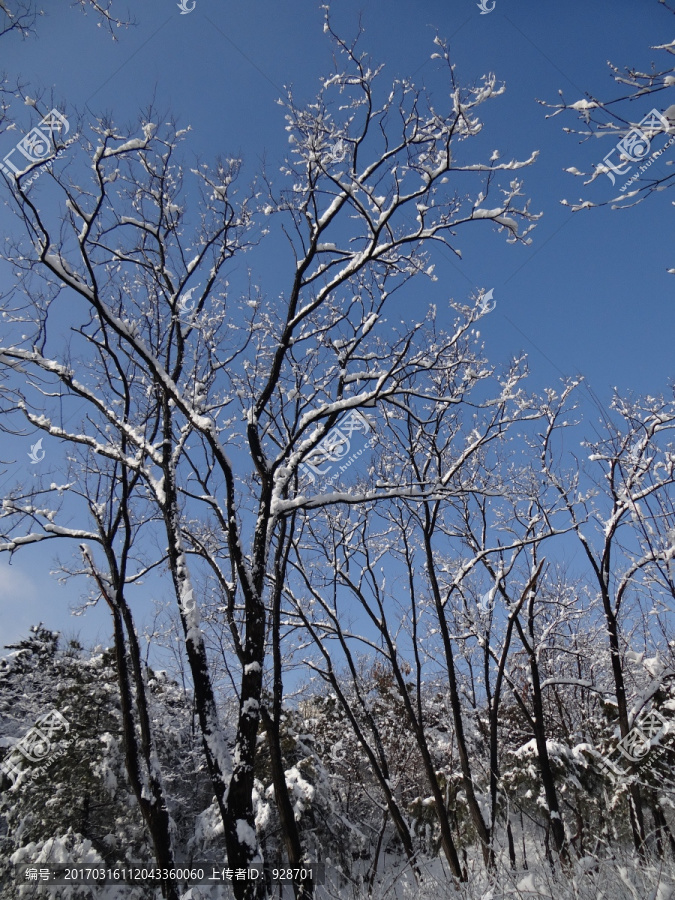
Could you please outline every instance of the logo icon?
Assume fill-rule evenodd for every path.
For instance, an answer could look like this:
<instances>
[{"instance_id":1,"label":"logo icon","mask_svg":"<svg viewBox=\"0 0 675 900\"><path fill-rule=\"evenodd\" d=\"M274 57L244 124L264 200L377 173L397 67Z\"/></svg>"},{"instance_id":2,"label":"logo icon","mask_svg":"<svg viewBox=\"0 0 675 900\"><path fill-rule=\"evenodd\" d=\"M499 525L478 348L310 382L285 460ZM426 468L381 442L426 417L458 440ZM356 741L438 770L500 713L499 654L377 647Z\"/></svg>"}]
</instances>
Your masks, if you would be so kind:
<instances>
[{"instance_id":1,"label":"logo icon","mask_svg":"<svg viewBox=\"0 0 675 900\"><path fill-rule=\"evenodd\" d=\"M624 175L629 171L633 163L644 161L651 150L651 139L661 132L668 133L671 129L670 122L657 109L652 109L637 126L630 129L627 133L603 159L606 174L614 185L616 180L614 173ZM619 159L617 164L611 161L612 155L618 151ZM651 162L639 170L644 171ZM626 165L622 168L622 164Z\"/></svg>"},{"instance_id":2,"label":"logo icon","mask_svg":"<svg viewBox=\"0 0 675 900\"><path fill-rule=\"evenodd\" d=\"M481 0L477 5L481 11L481 15L491 13L489 12L493 11L496 5L496 0L493 0L492 7L487 6L488 0Z\"/></svg>"},{"instance_id":3,"label":"logo icon","mask_svg":"<svg viewBox=\"0 0 675 900\"><path fill-rule=\"evenodd\" d=\"M494 289L491 289L481 297L479 303L479 309L481 316L492 311L496 308L496 301L492 300L493 292Z\"/></svg>"},{"instance_id":4,"label":"logo icon","mask_svg":"<svg viewBox=\"0 0 675 900\"><path fill-rule=\"evenodd\" d=\"M67 735L71 727L67 720L56 710L52 710L40 717L35 724L14 746L0 765L0 771L4 772L10 779L15 787L23 777L27 775L31 770L25 766L25 759L30 763L40 763L53 756L52 751L52 740L59 731Z\"/></svg>"},{"instance_id":5,"label":"logo icon","mask_svg":"<svg viewBox=\"0 0 675 900\"><path fill-rule=\"evenodd\" d=\"M488 615L494 605L494 597L491 597L492 590L488 590L485 594L484 593L478 602L478 609L482 615Z\"/></svg>"},{"instance_id":6,"label":"logo icon","mask_svg":"<svg viewBox=\"0 0 675 900\"><path fill-rule=\"evenodd\" d=\"M342 741L338 741L332 745L329 751L329 755L334 762L339 763L343 762L346 758L347 754Z\"/></svg>"},{"instance_id":7,"label":"logo icon","mask_svg":"<svg viewBox=\"0 0 675 900\"><path fill-rule=\"evenodd\" d=\"M370 432L374 430L370 422L360 413L355 408L339 421L304 459L299 468L303 474L308 476L312 484L317 481L317 476L327 475L332 469L334 464L345 460L344 464L340 466L339 471L343 472L350 467L356 458L362 455L365 449L369 449L372 443L367 441L365 445L349 456L354 440L353 436L354 432L367 436ZM328 467L321 469L322 464Z\"/></svg>"},{"instance_id":8,"label":"logo icon","mask_svg":"<svg viewBox=\"0 0 675 900\"><path fill-rule=\"evenodd\" d=\"M184 611L187 613L194 611L196 607L196 602L195 602L193 589L190 587L186 593L182 596L181 601L181 605Z\"/></svg>"},{"instance_id":9,"label":"logo icon","mask_svg":"<svg viewBox=\"0 0 675 900\"><path fill-rule=\"evenodd\" d=\"M602 758L604 765L612 774L620 780L631 774L631 769L626 769L611 759L617 751L626 759L631 766L636 766L651 752L651 756L655 758L666 749L668 744L672 745L672 737L673 733L667 721L656 710L652 710L635 722L634 726L607 756ZM666 746L660 742L667 737Z\"/></svg>"},{"instance_id":10,"label":"logo icon","mask_svg":"<svg viewBox=\"0 0 675 900\"><path fill-rule=\"evenodd\" d=\"M27 454L31 460L31 464L36 464L40 462L45 458L46 452L42 448L42 438L40 438L35 444L31 446L30 452Z\"/></svg>"},{"instance_id":11,"label":"logo icon","mask_svg":"<svg viewBox=\"0 0 675 900\"><path fill-rule=\"evenodd\" d=\"M7 175L11 174L8 165L16 177L22 170L9 159L17 150L31 163L38 163L46 160L52 155L52 137L54 133L63 131L64 135L68 133L70 126L68 120L57 109L52 109L40 122L27 133L3 159L0 168Z\"/></svg>"},{"instance_id":12,"label":"logo icon","mask_svg":"<svg viewBox=\"0 0 675 900\"><path fill-rule=\"evenodd\" d=\"M188 0L181 0L177 5L181 11L181 15L190 13L195 9L196 5L196 0L193 0L192 6L190 8L187 4Z\"/></svg>"},{"instance_id":13,"label":"logo icon","mask_svg":"<svg viewBox=\"0 0 675 900\"><path fill-rule=\"evenodd\" d=\"M178 303L178 307L181 314L190 314L195 308L195 301L191 301L191 296L198 286L196 286L191 288L181 296Z\"/></svg>"},{"instance_id":14,"label":"logo icon","mask_svg":"<svg viewBox=\"0 0 675 900\"><path fill-rule=\"evenodd\" d=\"M661 736L667 727L665 719L656 711L651 711L639 721L619 743L616 749L627 759L631 762L638 762L648 753L652 746L651 742L653 738L657 738Z\"/></svg>"},{"instance_id":15,"label":"logo icon","mask_svg":"<svg viewBox=\"0 0 675 900\"><path fill-rule=\"evenodd\" d=\"M342 162L345 159L347 148L345 141L340 137L332 146L328 154L328 157L331 162L338 163Z\"/></svg>"}]
</instances>

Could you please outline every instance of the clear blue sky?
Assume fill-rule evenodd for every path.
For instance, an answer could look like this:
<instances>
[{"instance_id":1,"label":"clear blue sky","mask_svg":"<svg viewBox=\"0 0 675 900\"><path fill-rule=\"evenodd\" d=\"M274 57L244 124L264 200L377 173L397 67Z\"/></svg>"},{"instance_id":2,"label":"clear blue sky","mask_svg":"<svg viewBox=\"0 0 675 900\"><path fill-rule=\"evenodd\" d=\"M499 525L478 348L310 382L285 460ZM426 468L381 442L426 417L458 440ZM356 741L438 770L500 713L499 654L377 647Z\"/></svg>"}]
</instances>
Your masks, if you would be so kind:
<instances>
[{"instance_id":1,"label":"clear blue sky","mask_svg":"<svg viewBox=\"0 0 675 900\"><path fill-rule=\"evenodd\" d=\"M463 261L435 252L437 284L413 288L396 302L417 319L429 302L464 301L479 288L493 289L497 308L480 323L488 357L497 364L523 349L529 353L533 389L558 382L560 374L582 373L604 404L613 391L664 392L673 374L673 336L675 332L675 277L665 271L675 266L673 191L656 194L627 212L598 209L574 214L559 201L584 197L599 203L614 195L604 175L588 187L562 170L573 166L588 172L612 147L611 137L582 143L562 130L577 123L571 114L549 119L537 99L555 102L561 89L569 102L583 98L585 89L606 100L619 95L606 61L648 70L653 60L664 69L668 56L649 47L673 40L675 17L655 0L572 1L555 4L532 0L497 0L493 12L481 16L475 0L423 0L417 3L340 0L333 8L334 23L345 36L353 34L361 11L365 30L361 47L386 65L384 78L411 77L434 92L440 84L430 57L436 32L449 39L459 84L472 84L489 71L506 84L506 94L481 107L484 146L499 149L502 159L525 158L537 148L540 160L521 174L534 211L543 213L529 247L508 245L490 224L474 223L457 235ZM275 102L284 85L293 85L296 99L311 100L331 64L331 48L323 33L321 8L306 0L229 2L197 0L194 11L182 16L175 0L144 0L131 6L137 25L118 32L119 42L113 43L91 14L85 17L64 0L53 0L49 14L39 20L37 38L6 37L0 46L0 68L22 77L30 96L42 87L69 114L112 114L119 124L133 122L150 101L193 131L182 147L187 162L240 154L245 160L244 178L254 174L263 158L272 172L288 150L282 108ZM0 644L13 640L38 621L67 632L78 627L85 639L107 639L107 612L95 609L76 621L68 616L68 603L78 595L74 584L61 589L49 575L55 544L17 555L11 567L0 557ZM664 109L675 102L675 87L643 101L632 117L637 121L654 106ZM276 273L287 271L289 260L279 260L279 268L257 274L273 294ZM18 227L5 202L0 209L0 228L5 235ZM28 125L30 111L17 100L13 109L21 129ZM11 149L20 132L0 135L0 158ZM675 159L675 146L657 163L663 173ZM584 414L595 421L599 414L589 402Z\"/></svg>"}]
</instances>

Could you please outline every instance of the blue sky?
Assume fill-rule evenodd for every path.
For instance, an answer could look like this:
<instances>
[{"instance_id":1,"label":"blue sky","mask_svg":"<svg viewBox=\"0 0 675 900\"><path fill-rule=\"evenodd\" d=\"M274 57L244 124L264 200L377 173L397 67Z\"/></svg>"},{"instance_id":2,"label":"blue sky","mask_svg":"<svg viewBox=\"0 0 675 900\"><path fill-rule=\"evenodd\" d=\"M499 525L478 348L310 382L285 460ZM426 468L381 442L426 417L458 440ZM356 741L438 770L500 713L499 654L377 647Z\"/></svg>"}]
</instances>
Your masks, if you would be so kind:
<instances>
[{"instance_id":1,"label":"blue sky","mask_svg":"<svg viewBox=\"0 0 675 900\"><path fill-rule=\"evenodd\" d=\"M603 201L616 194L604 175L587 187L563 169L591 170L615 144L611 136L583 143L562 129L579 123L571 114L549 118L537 99L555 103L560 89L571 103L588 91L606 100L620 95L606 65L665 68L670 57L649 47L673 40L675 17L655 0L551 3L528 0L496 0L493 12L482 16L474 0L375 3L340 0L331 11L336 28L344 35L353 35L362 12L362 49L387 66L382 79L409 77L435 94L442 85L431 57L435 33L449 40L458 83L468 85L493 71L507 92L480 108L485 131L471 150L498 148L503 160L540 153L537 164L520 172L533 211L543 213L528 247L508 245L489 223L473 223L458 234L463 260L435 251L437 283L413 287L396 300L398 312L418 319L429 303L465 302L477 289L493 289L497 307L480 322L488 358L497 365L524 349L529 355L533 390L557 382L561 374L583 374L603 404L609 403L613 386L640 393L665 391L672 376L675 276L666 273L674 264L672 192L664 191L629 211L601 209L571 213L561 199ZM311 100L331 65L332 49L322 30L323 16L319 4L289 0L282 5L260 0L238 3L197 0L193 12L182 16L175 0L145 0L130 9L138 24L120 31L114 44L92 16L54 0L49 13L38 21L38 37L3 39L0 68L21 76L29 96L43 89L69 116L111 114L120 125L133 122L148 103L193 129L181 148L187 162L242 155L245 181L257 172L263 159L273 173L288 151L283 110L276 102L285 85L292 85L296 100ZM11 642L39 620L67 632L78 629L86 640L107 640L108 622L104 609L89 609L83 618L71 619L67 609L84 585L60 587L50 576L53 544L16 555L11 566L0 557L0 643ZM630 116L637 122L655 105L662 110L675 102L675 87L637 102ZM281 256L256 275L273 297L276 279L288 271L290 259ZM0 227L4 236L18 228L3 196ZM28 129L30 110L17 99L13 107L20 131ZM0 158L11 149L20 132L0 134ZM675 160L675 146L656 163L663 174ZM584 415L593 422L600 416L587 395Z\"/></svg>"}]
</instances>

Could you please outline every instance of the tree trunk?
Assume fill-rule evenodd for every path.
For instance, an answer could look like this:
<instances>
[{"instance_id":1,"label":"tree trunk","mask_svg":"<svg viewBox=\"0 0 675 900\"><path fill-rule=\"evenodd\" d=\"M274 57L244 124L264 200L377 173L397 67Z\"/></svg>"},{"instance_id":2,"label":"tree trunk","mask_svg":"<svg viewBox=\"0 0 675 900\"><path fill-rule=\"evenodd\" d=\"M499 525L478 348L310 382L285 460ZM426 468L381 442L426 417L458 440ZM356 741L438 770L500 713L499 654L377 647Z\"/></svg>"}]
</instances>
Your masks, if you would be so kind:
<instances>
[{"instance_id":1,"label":"tree trunk","mask_svg":"<svg viewBox=\"0 0 675 900\"><path fill-rule=\"evenodd\" d=\"M536 744L543 787L549 815L549 826L546 839L548 847L549 828L553 839L555 849L564 864L569 862L569 855L563 820L561 816L556 787L547 747L546 732L540 675L536 650L534 620L534 593L536 582L543 565L542 559L531 579L526 592L531 595L528 605L527 620L529 640L518 618L515 618L516 627L522 644L529 657L533 704L533 720Z\"/></svg>"},{"instance_id":2,"label":"tree trunk","mask_svg":"<svg viewBox=\"0 0 675 900\"><path fill-rule=\"evenodd\" d=\"M630 731L624 679L621 661L618 623L610 604L608 591L603 590L603 602L610 647L610 655L617 702L617 707L621 737L623 739ZM629 788L629 812L632 836L635 848L640 853L644 853L645 835L643 807L640 789L637 784L631 784Z\"/></svg>"},{"instance_id":3,"label":"tree trunk","mask_svg":"<svg viewBox=\"0 0 675 900\"><path fill-rule=\"evenodd\" d=\"M535 737L543 787L548 808L551 833L556 851L563 861L569 861L566 837L557 796L557 791L548 753L539 672L535 654L530 654L530 667L532 682L534 721L535 725Z\"/></svg>"},{"instance_id":4,"label":"tree trunk","mask_svg":"<svg viewBox=\"0 0 675 900\"><path fill-rule=\"evenodd\" d=\"M288 864L291 868L302 868L302 848L299 834L285 778L285 769L283 761L279 728L279 720L270 716L269 712L263 706L261 713L269 750L269 757L276 804L279 815L281 836L287 854ZM293 887L297 898L308 898L312 896L311 878L307 883L298 884L294 883Z\"/></svg>"},{"instance_id":5,"label":"tree trunk","mask_svg":"<svg viewBox=\"0 0 675 900\"><path fill-rule=\"evenodd\" d=\"M136 736L132 691L127 663L125 638L119 606L106 595L113 617L116 658L122 713L126 767L130 782L151 837L157 867L169 869L175 868L168 811L159 779L154 775L151 760L146 754L141 757ZM175 881L162 882L162 896L170 900L179 900L179 893ZM150 787L151 797L146 791Z\"/></svg>"},{"instance_id":6,"label":"tree trunk","mask_svg":"<svg viewBox=\"0 0 675 900\"><path fill-rule=\"evenodd\" d=\"M302 868L303 853L299 830L295 817L285 777L285 770L281 742L281 721L283 697L283 680L280 638L281 634L281 601L290 541L287 541L287 521L283 519L280 525L277 547L274 560L274 570L275 574L272 601L272 636L273 682L272 715L261 705L261 716L265 730L270 756L270 763L276 803L279 814L282 836L290 868ZM301 883L292 883L297 900L309 900L313 895L313 880L309 878Z\"/></svg>"},{"instance_id":7,"label":"tree trunk","mask_svg":"<svg viewBox=\"0 0 675 900\"><path fill-rule=\"evenodd\" d=\"M516 870L516 858L515 847L510 817L507 821L507 829L508 850L511 870Z\"/></svg>"},{"instance_id":8,"label":"tree trunk","mask_svg":"<svg viewBox=\"0 0 675 900\"><path fill-rule=\"evenodd\" d=\"M187 656L192 676L196 705L206 761L223 826L229 868L247 868L259 853L252 806L255 749L258 726L264 652L265 611L260 600L249 594L246 600L246 643L242 675L239 712L232 773L228 783L226 758L227 750L220 724L204 641L200 629L191 627L189 619L191 613L185 608L184 599L189 593L189 581L179 526L179 510L173 474L169 466L165 468L165 502L163 512L168 541L168 560L180 609ZM263 884L248 884L244 881L233 881L233 890L237 900L255 900L266 892Z\"/></svg>"},{"instance_id":9,"label":"tree trunk","mask_svg":"<svg viewBox=\"0 0 675 900\"><path fill-rule=\"evenodd\" d=\"M447 669L454 728L465 794L470 815L480 841L484 863L487 868L494 866L494 854L491 847L490 831L483 818L475 793L463 724L462 707L457 682L453 650L440 591L436 577L430 530L430 512L425 508L427 518L424 533L424 538L427 568L443 643Z\"/></svg>"}]
</instances>

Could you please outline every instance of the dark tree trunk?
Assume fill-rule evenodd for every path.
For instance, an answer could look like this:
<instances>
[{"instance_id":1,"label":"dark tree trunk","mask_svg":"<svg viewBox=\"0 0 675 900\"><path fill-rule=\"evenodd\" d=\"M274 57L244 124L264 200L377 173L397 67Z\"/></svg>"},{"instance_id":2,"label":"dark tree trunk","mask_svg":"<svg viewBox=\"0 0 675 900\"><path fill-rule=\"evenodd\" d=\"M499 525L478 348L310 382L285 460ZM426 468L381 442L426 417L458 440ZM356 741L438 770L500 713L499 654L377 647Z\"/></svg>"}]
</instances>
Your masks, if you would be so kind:
<instances>
[{"instance_id":1,"label":"dark tree trunk","mask_svg":"<svg viewBox=\"0 0 675 900\"><path fill-rule=\"evenodd\" d=\"M288 863L291 868L302 868L302 848L299 834L285 778L285 770L282 753L279 726L279 720L275 717L270 716L269 712L263 707L261 711L261 716L269 750L269 759L276 804L279 816L281 836L288 859ZM312 896L311 878L308 883L294 884L295 895L299 898L307 898Z\"/></svg>"},{"instance_id":2,"label":"dark tree trunk","mask_svg":"<svg viewBox=\"0 0 675 900\"><path fill-rule=\"evenodd\" d=\"M582 539L582 544L593 569L600 589L610 649L610 658L614 683L621 738L625 737L630 730L620 647L618 616L620 600L614 610L610 594L612 543L619 522L615 521L614 525L606 534L602 555L599 563L595 558L588 543ZM645 852L645 836L642 800L638 784L631 784L629 788L629 816L634 846L641 855Z\"/></svg>"},{"instance_id":3,"label":"dark tree trunk","mask_svg":"<svg viewBox=\"0 0 675 900\"><path fill-rule=\"evenodd\" d=\"M84 556L112 615L117 674L122 716L126 770L144 820L149 831L158 868L171 870L175 867L170 818L164 793L148 708L146 686L139 645L132 614L124 595L127 562L132 540L132 528L129 511L129 501L137 475L130 477L128 470L123 466L120 479L122 491L117 515L106 530L99 524L101 542L107 559L111 582L107 585L100 577L86 547ZM175 879L162 882L162 895L169 900L178 900L179 892ZM118 554L115 549L115 540L122 524L123 542ZM138 741L137 725L141 736Z\"/></svg>"},{"instance_id":4,"label":"dark tree trunk","mask_svg":"<svg viewBox=\"0 0 675 900\"><path fill-rule=\"evenodd\" d=\"M127 662L126 645L122 620L118 604L108 598L113 618L117 670L122 712L126 767L130 782L151 837L157 867L170 869L175 867L170 831L170 820L161 785L155 774L152 745L142 748L144 752L140 753L136 735L133 697ZM169 900L179 900L179 893L175 880L162 883L162 895ZM143 695L143 706L145 706L144 683L139 688ZM149 786L151 797L146 791Z\"/></svg>"},{"instance_id":5,"label":"dark tree trunk","mask_svg":"<svg viewBox=\"0 0 675 900\"><path fill-rule=\"evenodd\" d=\"M388 813L384 811L382 827L379 834L375 852L371 867L370 875L367 879L368 887L368 893L369 897L372 896L381 850L382 845L388 822Z\"/></svg>"},{"instance_id":6,"label":"dark tree trunk","mask_svg":"<svg viewBox=\"0 0 675 900\"><path fill-rule=\"evenodd\" d=\"M490 738L490 790L491 806L490 819L491 835L496 821L499 774L498 752L499 748L499 713L507 662L517 615L526 599L528 591L538 576L539 568L533 574L529 582L515 606L509 610L509 617L496 674L494 690L491 697L489 693L489 665L490 659L486 643L484 675L489 704ZM507 826L510 828L510 819Z\"/></svg>"},{"instance_id":7,"label":"dark tree trunk","mask_svg":"<svg viewBox=\"0 0 675 900\"><path fill-rule=\"evenodd\" d=\"M515 847L510 819L507 819L507 830L508 850L511 869L515 871L516 865L516 858Z\"/></svg>"},{"instance_id":8,"label":"dark tree trunk","mask_svg":"<svg viewBox=\"0 0 675 900\"><path fill-rule=\"evenodd\" d=\"M371 730L375 729L374 733L378 751L374 751L362 730L346 698L340 688L337 680L331 670L332 678L331 683L351 724L357 738L369 761L373 772L384 795L388 811L403 847L407 859L411 865L417 879L421 875L415 859L415 853L410 832L396 800L390 787L389 772L375 724L370 718L369 723Z\"/></svg>"},{"instance_id":9,"label":"dark tree trunk","mask_svg":"<svg viewBox=\"0 0 675 900\"><path fill-rule=\"evenodd\" d=\"M657 847L660 858L664 857L663 837L667 835L671 853L675 857L675 839L665 817L663 811L658 803L658 800L655 796L652 811L657 839Z\"/></svg>"},{"instance_id":10,"label":"dark tree trunk","mask_svg":"<svg viewBox=\"0 0 675 900\"><path fill-rule=\"evenodd\" d=\"M494 864L494 856L491 846L490 831L484 820L475 793L468 750L463 725L462 706L457 683L453 649L440 590L436 577L431 536L431 515L427 507L424 539L427 568L443 643L447 670L453 720L464 790L471 819L480 841L484 864L490 869Z\"/></svg>"},{"instance_id":11,"label":"dark tree trunk","mask_svg":"<svg viewBox=\"0 0 675 900\"><path fill-rule=\"evenodd\" d=\"M535 736L542 782L549 813L550 828L555 849L563 860L568 861L568 853L566 837L557 796L557 791L548 753L538 664L535 655L531 653L530 660L530 667L532 682L533 706L535 729Z\"/></svg>"},{"instance_id":12,"label":"dark tree trunk","mask_svg":"<svg viewBox=\"0 0 675 900\"><path fill-rule=\"evenodd\" d=\"M420 871L416 861L411 834L391 789L388 767L380 735L374 720L366 707L362 705L362 711L374 741L375 749L371 744L341 687L340 683L333 669L330 658L307 617L299 610L300 615L309 633L322 651L329 670L324 676L330 683L342 708L347 716L357 739L368 759L373 773L384 796L388 811L416 879L420 879ZM348 647L340 635L342 647L353 677L356 677L356 670Z\"/></svg>"},{"instance_id":13,"label":"dark tree trunk","mask_svg":"<svg viewBox=\"0 0 675 900\"><path fill-rule=\"evenodd\" d=\"M519 618L515 620L520 640L529 658L532 692L534 733L542 782L549 815L549 825L546 831L546 845L548 854L549 830L552 836L555 849L563 863L569 863L569 855L563 820L561 815L554 778L547 747L546 732L540 675L537 655L534 619L534 592L536 588L536 582L543 566L543 559L538 565L526 592L530 594L527 612L528 635L526 635Z\"/></svg>"},{"instance_id":14,"label":"dark tree trunk","mask_svg":"<svg viewBox=\"0 0 675 900\"><path fill-rule=\"evenodd\" d=\"M193 682L195 701L207 766L223 825L228 864L232 868L248 868L259 852L252 805L254 762L262 682L262 669L264 646L265 614L262 602L249 596L246 601L246 617L247 625L238 722L232 774L228 781L223 759L226 749L222 744L222 735L204 641L189 627L188 612L181 606L180 611L187 655ZM168 558L176 596L184 599L188 582L179 527L179 511L173 475L168 466L165 470L165 491L166 501L163 511L168 540ZM234 881L233 888L236 900L255 900L265 894L265 885Z\"/></svg>"},{"instance_id":15,"label":"dark tree trunk","mask_svg":"<svg viewBox=\"0 0 675 900\"><path fill-rule=\"evenodd\" d=\"M281 741L281 724L283 693L283 679L281 649L281 599L290 542L287 538L288 523L282 519L274 562L274 583L272 601L272 630L273 684L272 711L271 715L262 705L261 716L268 743L270 764L277 808L279 814L282 836L290 868L302 868L303 853L299 830L295 817L286 781ZM295 895L298 900L309 900L313 895L313 883L310 877L303 882L293 884ZM290 526L292 532L293 521Z\"/></svg>"},{"instance_id":16,"label":"dark tree trunk","mask_svg":"<svg viewBox=\"0 0 675 900\"><path fill-rule=\"evenodd\" d=\"M610 656L616 696L620 731L622 740L630 730L624 678L621 660L618 623L611 606L608 592L603 589L603 602L610 647ZM645 836L644 819L642 799L639 785L632 783L629 788L629 812L632 836L635 848L640 853L644 852Z\"/></svg>"},{"instance_id":17,"label":"dark tree trunk","mask_svg":"<svg viewBox=\"0 0 675 900\"><path fill-rule=\"evenodd\" d=\"M428 747L428 745L423 733L418 733L418 745L423 762L426 777L432 792L434 799L437 816L441 832L441 843L452 872L454 876L462 881L466 881L458 856L445 804L445 800ZM413 723L416 731L419 732L419 727L415 727L417 723Z\"/></svg>"}]
</instances>

